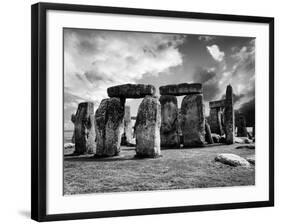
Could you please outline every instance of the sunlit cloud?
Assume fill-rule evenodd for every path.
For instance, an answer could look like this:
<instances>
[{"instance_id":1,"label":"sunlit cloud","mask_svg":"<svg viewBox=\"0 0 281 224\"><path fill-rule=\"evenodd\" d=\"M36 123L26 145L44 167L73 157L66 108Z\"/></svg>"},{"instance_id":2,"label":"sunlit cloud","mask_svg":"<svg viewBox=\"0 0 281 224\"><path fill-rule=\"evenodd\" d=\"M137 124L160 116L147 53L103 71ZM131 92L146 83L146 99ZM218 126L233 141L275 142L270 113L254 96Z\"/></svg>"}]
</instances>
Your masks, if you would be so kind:
<instances>
[{"instance_id":1,"label":"sunlit cloud","mask_svg":"<svg viewBox=\"0 0 281 224\"><path fill-rule=\"evenodd\" d=\"M221 52L219 48L217 45L214 45L210 46L206 46L207 49L210 54L213 58L215 60L219 62L221 62L224 58L225 54L222 50Z\"/></svg>"}]
</instances>

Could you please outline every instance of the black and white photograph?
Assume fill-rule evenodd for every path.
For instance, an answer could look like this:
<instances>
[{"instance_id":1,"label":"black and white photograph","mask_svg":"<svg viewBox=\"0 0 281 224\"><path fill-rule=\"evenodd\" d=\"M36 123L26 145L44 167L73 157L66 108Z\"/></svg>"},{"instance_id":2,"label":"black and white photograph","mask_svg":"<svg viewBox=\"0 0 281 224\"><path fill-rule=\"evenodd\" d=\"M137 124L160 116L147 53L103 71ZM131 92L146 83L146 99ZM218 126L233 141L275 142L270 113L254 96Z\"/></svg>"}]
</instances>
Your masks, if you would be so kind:
<instances>
[{"instance_id":1,"label":"black and white photograph","mask_svg":"<svg viewBox=\"0 0 281 224\"><path fill-rule=\"evenodd\" d=\"M63 32L63 158L63 195L127 192L236 187L255 185L255 72L256 68L255 51L256 38L249 36L229 36L183 33L161 33L115 30L88 29L64 27Z\"/></svg>"}]
</instances>

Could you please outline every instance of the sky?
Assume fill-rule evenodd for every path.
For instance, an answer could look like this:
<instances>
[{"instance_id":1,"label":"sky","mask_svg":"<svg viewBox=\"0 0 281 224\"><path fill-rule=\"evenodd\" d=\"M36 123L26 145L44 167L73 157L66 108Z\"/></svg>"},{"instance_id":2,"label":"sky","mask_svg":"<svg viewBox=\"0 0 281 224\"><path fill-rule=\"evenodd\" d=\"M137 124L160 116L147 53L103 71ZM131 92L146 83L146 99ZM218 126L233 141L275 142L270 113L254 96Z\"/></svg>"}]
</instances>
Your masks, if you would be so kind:
<instances>
[{"instance_id":1,"label":"sky","mask_svg":"<svg viewBox=\"0 0 281 224\"><path fill-rule=\"evenodd\" d=\"M185 83L202 83L206 117L209 112L208 101L224 99L226 86L231 83L234 93L235 110L243 110L243 105L255 105L255 37L241 37L182 34L153 33L86 29L80 29L64 28L64 104L65 130L73 129L73 125L70 120L71 114L76 112L79 102L90 101L94 102L96 111L101 100L107 97L107 87L128 83L145 84L151 84L155 86L159 96L159 87L163 85ZM136 116L139 105L142 99L127 99L125 104L131 106L131 115ZM180 108L182 97L178 98L178 105Z\"/></svg>"}]
</instances>

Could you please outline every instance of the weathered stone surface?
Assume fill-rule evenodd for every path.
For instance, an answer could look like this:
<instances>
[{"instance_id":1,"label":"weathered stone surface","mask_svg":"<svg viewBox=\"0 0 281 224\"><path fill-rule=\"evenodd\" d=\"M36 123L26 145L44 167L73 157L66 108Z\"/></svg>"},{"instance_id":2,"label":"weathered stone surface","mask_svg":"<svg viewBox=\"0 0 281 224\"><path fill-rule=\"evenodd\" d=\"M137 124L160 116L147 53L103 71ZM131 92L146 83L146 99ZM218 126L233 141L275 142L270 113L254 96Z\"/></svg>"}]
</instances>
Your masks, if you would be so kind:
<instances>
[{"instance_id":1,"label":"weathered stone surface","mask_svg":"<svg viewBox=\"0 0 281 224\"><path fill-rule=\"evenodd\" d=\"M206 119L205 120L205 138L208 144L213 144L214 142L212 136L210 127Z\"/></svg>"},{"instance_id":2,"label":"weathered stone surface","mask_svg":"<svg viewBox=\"0 0 281 224\"><path fill-rule=\"evenodd\" d=\"M159 100L161 104L161 126L160 130L161 138L161 146L164 147L179 147L180 145L180 141L178 133L178 125L179 127L178 120L178 108L177 99L175 96L169 95L162 95Z\"/></svg>"},{"instance_id":3,"label":"weathered stone surface","mask_svg":"<svg viewBox=\"0 0 281 224\"><path fill-rule=\"evenodd\" d=\"M245 118L242 114L238 114L237 118L236 119L237 135L239 137L248 137L248 133L246 127L246 122Z\"/></svg>"},{"instance_id":4,"label":"weathered stone surface","mask_svg":"<svg viewBox=\"0 0 281 224\"><path fill-rule=\"evenodd\" d=\"M178 133L180 141L180 145L184 144L183 143L183 137L181 128L181 124L183 119L182 118L181 110L182 109L178 108Z\"/></svg>"},{"instance_id":5,"label":"weathered stone surface","mask_svg":"<svg viewBox=\"0 0 281 224\"><path fill-rule=\"evenodd\" d=\"M101 101L100 105L96 112L95 117L95 122L97 139L97 143L96 156L98 157L102 157L115 156L119 154L120 150L121 136L123 132L124 126L123 120L124 116L124 103L118 98L109 98Z\"/></svg>"},{"instance_id":6,"label":"weathered stone surface","mask_svg":"<svg viewBox=\"0 0 281 224\"><path fill-rule=\"evenodd\" d=\"M75 119L75 114L72 114L71 116L71 120L75 127L75 123L76 117ZM75 130L74 128L72 137L71 141L74 145L75 141Z\"/></svg>"},{"instance_id":7,"label":"weathered stone surface","mask_svg":"<svg viewBox=\"0 0 281 224\"><path fill-rule=\"evenodd\" d=\"M252 140L251 140L246 137L234 137L234 142L236 143L243 144L247 144L252 143Z\"/></svg>"},{"instance_id":8,"label":"weathered stone surface","mask_svg":"<svg viewBox=\"0 0 281 224\"><path fill-rule=\"evenodd\" d=\"M223 153L221 154L220 154L215 157L215 161L216 161L229 165L237 167L236 166L250 167L250 166L249 162L245 159L237 155L228 153Z\"/></svg>"},{"instance_id":9,"label":"weathered stone surface","mask_svg":"<svg viewBox=\"0 0 281 224\"><path fill-rule=\"evenodd\" d=\"M156 91L155 87L153 85L137 84L125 84L123 85L119 85L111 87L108 88L107 91L109 97L131 98L142 98L146 96L147 95L154 96Z\"/></svg>"},{"instance_id":10,"label":"weathered stone surface","mask_svg":"<svg viewBox=\"0 0 281 224\"><path fill-rule=\"evenodd\" d=\"M255 165L255 156L253 155L254 156L250 156L246 158L247 161L253 165Z\"/></svg>"},{"instance_id":11,"label":"weathered stone surface","mask_svg":"<svg viewBox=\"0 0 281 224\"><path fill-rule=\"evenodd\" d=\"M124 124L124 132L122 136L122 139L121 144L124 145L132 145L133 143L133 138L132 125L130 109L130 106L125 106Z\"/></svg>"},{"instance_id":12,"label":"weathered stone surface","mask_svg":"<svg viewBox=\"0 0 281 224\"><path fill-rule=\"evenodd\" d=\"M224 112L225 116L225 124L226 140L226 144L233 144L234 142L235 125L234 118L233 98L233 91L231 85L228 85L226 91L225 108Z\"/></svg>"},{"instance_id":13,"label":"weathered stone surface","mask_svg":"<svg viewBox=\"0 0 281 224\"><path fill-rule=\"evenodd\" d=\"M244 144L245 142L243 141L245 140L239 137L234 137L234 142L240 144Z\"/></svg>"},{"instance_id":14,"label":"weathered stone surface","mask_svg":"<svg viewBox=\"0 0 281 224\"><path fill-rule=\"evenodd\" d=\"M76 154L82 154L89 153L94 154L96 150L95 143L95 137L94 116L94 103L92 102L84 102L79 104L75 116L72 116L72 121L74 124L75 151L73 152Z\"/></svg>"},{"instance_id":15,"label":"weathered stone surface","mask_svg":"<svg viewBox=\"0 0 281 224\"><path fill-rule=\"evenodd\" d=\"M236 149L255 149L255 145L253 144L248 144L250 145L237 146Z\"/></svg>"},{"instance_id":16,"label":"weathered stone surface","mask_svg":"<svg viewBox=\"0 0 281 224\"><path fill-rule=\"evenodd\" d=\"M67 149L75 147L75 144L71 143L65 143L64 145L64 149Z\"/></svg>"},{"instance_id":17,"label":"weathered stone surface","mask_svg":"<svg viewBox=\"0 0 281 224\"><path fill-rule=\"evenodd\" d=\"M137 117L135 125L136 145L136 157L156 157L160 156L161 152L160 147L160 137L161 115L161 106L159 101L157 97L146 96L141 103L138 109Z\"/></svg>"},{"instance_id":18,"label":"weathered stone surface","mask_svg":"<svg viewBox=\"0 0 281 224\"><path fill-rule=\"evenodd\" d=\"M217 107L221 108L222 106L222 109L225 105L225 100L219 100L215 101L210 101L209 103L209 107L212 108L219 108Z\"/></svg>"},{"instance_id":19,"label":"weathered stone surface","mask_svg":"<svg viewBox=\"0 0 281 224\"><path fill-rule=\"evenodd\" d=\"M177 85L176 84L172 85L161 86L159 89L161 95L171 95L178 96L185 95L202 93L202 84L200 83L192 83L190 84L186 83L182 83Z\"/></svg>"},{"instance_id":20,"label":"weathered stone surface","mask_svg":"<svg viewBox=\"0 0 281 224\"><path fill-rule=\"evenodd\" d=\"M183 145L188 147L193 146L200 146L205 144L205 121L203 107L203 98L202 94L194 94L192 95L188 95L183 98L181 108L182 121L181 122L181 127L183 138Z\"/></svg>"},{"instance_id":21,"label":"weathered stone surface","mask_svg":"<svg viewBox=\"0 0 281 224\"><path fill-rule=\"evenodd\" d=\"M217 134L213 133L211 135L214 143L220 143L221 136Z\"/></svg>"},{"instance_id":22,"label":"weathered stone surface","mask_svg":"<svg viewBox=\"0 0 281 224\"><path fill-rule=\"evenodd\" d=\"M223 122L223 108L220 107L210 108L210 115L209 119L210 123L211 132L214 133L221 135L225 134L224 133Z\"/></svg>"}]
</instances>

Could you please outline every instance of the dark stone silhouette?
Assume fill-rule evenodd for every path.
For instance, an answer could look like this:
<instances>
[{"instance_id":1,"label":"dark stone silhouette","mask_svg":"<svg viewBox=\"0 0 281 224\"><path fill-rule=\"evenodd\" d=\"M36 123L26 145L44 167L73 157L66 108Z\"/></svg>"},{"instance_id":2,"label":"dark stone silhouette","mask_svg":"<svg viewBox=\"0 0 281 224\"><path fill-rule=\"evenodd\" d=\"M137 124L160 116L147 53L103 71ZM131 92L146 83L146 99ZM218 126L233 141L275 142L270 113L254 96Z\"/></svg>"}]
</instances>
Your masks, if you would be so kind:
<instances>
[{"instance_id":1,"label":"dark stone silhouette","mask_svg":"<svg viewBox=\"0 0 281 224\"><path fill-rule=\"evenodd\" d=\"M225 124L226 140L226 144L233 144L234 142L234 134L235 130L234 117L233 98L233 91L231 85L228 85L226 90L225 109L224 113L225 115Z\"/></svg>"},{"instance_id":2,"label":"dark stone silhouette","mask_svg":"<svg viewBox=\"0 0 281 224\"><path fill-rule=\"evenodd\" d=\"M77 111L75 115L72 115L71 119L74 124L75 128L74 129L75 149L74 153L77 154L84 154L86 153L95 154L96 150L95 145L95 138L94 117L94 103L92 102L83 102L78 105L78 107Z\"/></svg>"},{"instance_id":3,"label":"dark stone silhouette","mask_svg":"<svg viewBox=\"0 0 281 224\"><path fill-rule=\"evenodd\" d=\"M238 114L237 117L236 121L237 131L237 136L240 137L248 137L248 133L246 127L246 122L245 118L242 114Z\"/></svg>"},{"instance_id":4,"label":"dark stone silhouette","mask_svg":"<svg viewBox=\"0 0 281 224\"><path fill-rule=\"evenodd\" d=\"M209 102L210 111L210 115L209 120L210 124L211 132L214 133L221 135L225 134L224 133L224 110L225 102L224 100L220 100L218 101L213 101Z\"/></svg>"},{"instance_id":5,"label":"dark stone silhouette","mask_svg":"<svg viewBox=\"0 0 281 224\"><path fill-rule=\"evenodd\" d=\"M185 95L202 93L202 84L200 83L190 83L192 84L184 83L180 83L182 84L174 85L170 85L162 86L159 88L161 96L162 95L169 95L180 96Z\"/></svg>"},{"instance_id":6,"label":"dark stone silhouette","mask_svg":"<svg viewBox=\"0 0 281 224\"><path fill-rule=\"evenodd\" d=\"M180 145L180 141L178 133L178 125L179 127L178 120L178 108L177 99L175 96L169 95L162 95L159 100L161 104L161 127L160 131L161 135L161 146L164 147L179 147Z\"/></svg>"}]
</instances>

